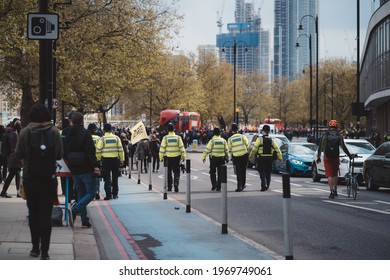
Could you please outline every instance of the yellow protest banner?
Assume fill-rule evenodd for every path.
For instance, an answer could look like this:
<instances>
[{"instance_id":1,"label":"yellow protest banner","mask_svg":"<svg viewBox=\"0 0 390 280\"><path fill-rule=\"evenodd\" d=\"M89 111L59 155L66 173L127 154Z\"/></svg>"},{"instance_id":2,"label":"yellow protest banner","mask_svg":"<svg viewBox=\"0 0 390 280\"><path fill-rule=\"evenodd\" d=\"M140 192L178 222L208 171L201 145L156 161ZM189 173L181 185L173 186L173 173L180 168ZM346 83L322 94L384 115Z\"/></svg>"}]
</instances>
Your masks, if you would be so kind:
<instances>
[{"instance_id":1,"label":"yellow protest banner","mask_svg":"<svg viewBox=\"0 0 390 280\"><path fill-rule=\"evenodd\" d=\"M135 125L130 129L131 135L131 140L132 144L134 144L140 141L140 140L148 138L147 132L145 126L141 120L140 122Z\"/></svg>"}]
</instances>

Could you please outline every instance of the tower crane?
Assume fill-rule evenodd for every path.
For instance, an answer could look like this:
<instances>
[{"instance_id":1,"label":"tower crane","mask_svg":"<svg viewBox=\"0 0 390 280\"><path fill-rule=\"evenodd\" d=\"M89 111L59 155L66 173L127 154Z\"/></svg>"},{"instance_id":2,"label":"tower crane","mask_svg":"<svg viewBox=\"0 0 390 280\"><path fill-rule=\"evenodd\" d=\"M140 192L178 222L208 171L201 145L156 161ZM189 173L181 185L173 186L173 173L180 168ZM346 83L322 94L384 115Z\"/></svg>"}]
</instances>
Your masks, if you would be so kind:
<instances>
[{"instance_id":1,"label":"tower crane","mask_svg":"<svg viewBox=\"0 0 390 280\"><path fill-rule=\"evenodd\" d=\"M218 10L217 13L217 25L219 29L219 34L223 33L222 32L223 22L222 23L223 12L224 8L225 0L223 0L222 5L221 12L220 14Z\"/></svg>"}]
</instances>

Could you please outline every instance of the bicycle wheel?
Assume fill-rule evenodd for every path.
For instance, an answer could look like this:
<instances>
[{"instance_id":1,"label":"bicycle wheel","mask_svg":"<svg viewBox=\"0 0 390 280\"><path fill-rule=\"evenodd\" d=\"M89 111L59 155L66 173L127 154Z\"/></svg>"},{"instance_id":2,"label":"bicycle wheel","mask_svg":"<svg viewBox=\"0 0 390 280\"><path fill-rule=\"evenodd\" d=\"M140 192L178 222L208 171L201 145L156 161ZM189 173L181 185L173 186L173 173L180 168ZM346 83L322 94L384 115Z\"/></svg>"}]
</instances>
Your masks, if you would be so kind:
<instances>
[{"instance_id":1,"label":"bicycle wheel","mask_svg":"<svg viewBox=\"0 0 390 280\"><path fill-rule=\"evenodd\" d=\"M352 179L349 175L348 177L347 184L347 197L349 198L351 194L352 184Z\"/></svg>"},{"instance_id":2,"label":"bicycle wheel","mask_svg":"<svg viewBox=\"0 0 390 280\"><path fill-rule=\"evenodd\" d=\"M352 184L352 196L355 201L357 197L357 194L358 186L357 181L355 177Z\"/></svg>"}]
</instances>

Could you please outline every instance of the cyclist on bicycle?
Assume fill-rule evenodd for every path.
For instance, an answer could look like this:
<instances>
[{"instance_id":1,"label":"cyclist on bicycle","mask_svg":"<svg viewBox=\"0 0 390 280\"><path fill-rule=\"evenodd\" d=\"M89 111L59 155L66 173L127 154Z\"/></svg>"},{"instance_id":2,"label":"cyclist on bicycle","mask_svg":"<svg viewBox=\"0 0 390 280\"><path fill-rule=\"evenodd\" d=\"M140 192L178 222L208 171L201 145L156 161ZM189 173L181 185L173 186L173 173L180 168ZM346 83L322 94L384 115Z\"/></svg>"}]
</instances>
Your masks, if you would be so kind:
<instances>
[{"instance_id":1,"label":"cyclist on bicycle","mask_svg":"<svg viewBox=\"0 0 390 280\"><path fill-rule=\"evenodd\" d=\"M340 146L346 154L351 160L352 156L349 152L344 142L344 138L339 134L338 128L338 124L337 120L331 120L328 125L330 129L320 138L317 159L318 164L321 160L321 153L324 152L324 160L325 174L328 179L328 183L330 191L329 199L334 199L334 197L338 195L337 190L339 167L340 163L339 156L340 153L339 148Z\"/></svg>"}]
</instances>

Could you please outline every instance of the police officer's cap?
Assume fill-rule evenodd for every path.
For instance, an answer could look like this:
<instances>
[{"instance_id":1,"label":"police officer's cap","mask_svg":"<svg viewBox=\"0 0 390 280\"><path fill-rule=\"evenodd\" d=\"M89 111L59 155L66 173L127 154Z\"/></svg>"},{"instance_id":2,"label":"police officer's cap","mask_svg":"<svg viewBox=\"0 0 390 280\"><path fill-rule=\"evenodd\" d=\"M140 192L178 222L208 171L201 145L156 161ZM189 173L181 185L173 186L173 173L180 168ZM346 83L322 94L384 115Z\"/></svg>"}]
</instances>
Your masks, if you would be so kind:
<instances>
[{"instance_id":1,"label":"police officer's cap","mask_svg":"<svg viewBox=\"0 0 390 280\"><path fill-rule=\"evenodd\" d=\"M112 131L112 127L110 123L106 123L105 125L104 123L104 131L107 132L111 132Z\"/></svg>"},{"instance_id":2,"label":"police officer's cap","mask_svg":"<svg viewBox=\"0 0 390 280\"><path fill-rule=\"evenodd\" d=\"M88 130L93 131L94 131L98 128L97 127L95 123L90 123L88 126Z\"/></svg>"},{"instance_id":3,"label":"police officer's cap","mask_svg":"<svg viewBox=\"0 0 390 280\"><path fill-rule=\"evenodd\" d=\"M270 132L270 126L268 125L264 125L262 129L264 131L268 133Z\"/></svg>"},{"instance_id":4,"label":"police officer's cap","mask_svg":"<svg viewBox=\"0 0 390 280\"><path fill-rule=\"evenodd\" d=\"M213 134L216 135L220 135L220 128L219 127L215 127L213 131Z\"/></svg>"},{"instance_id":5,"label":"police officer's cap","mask_svg":"<svg viewBox=\"0 0 390 280\"><path fill-rule=\"evenodd\" d=\"M173 132L174 130L174 125L171 123L169 123L167 127L167 128L169 132Z\"/></svg>"},{"instance_id":6,"label":"police officer's cap","mask_svg":"<svg viewBox=\"0 0 390 280\"><path fill-rule=\"evenodd\" d=\"M234 131L238 131L238 127L236 123L233 123L231 127L231 130Z\"/></svg>"}]
</instances>

